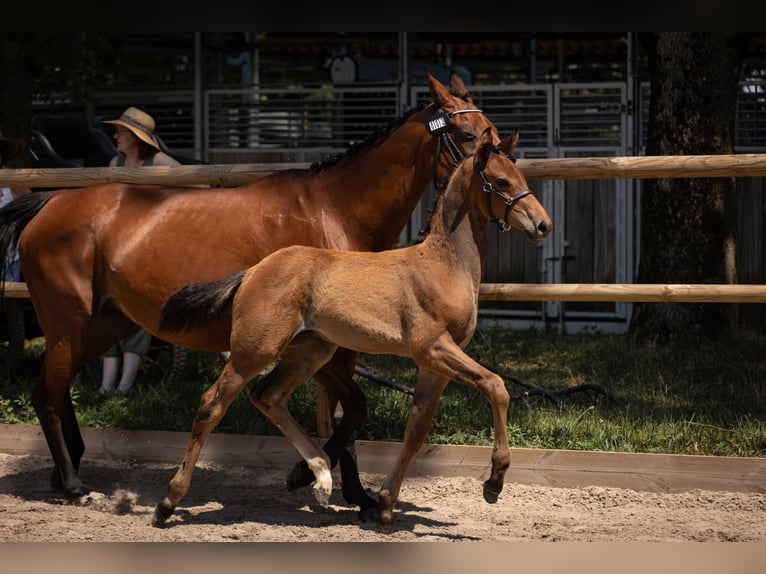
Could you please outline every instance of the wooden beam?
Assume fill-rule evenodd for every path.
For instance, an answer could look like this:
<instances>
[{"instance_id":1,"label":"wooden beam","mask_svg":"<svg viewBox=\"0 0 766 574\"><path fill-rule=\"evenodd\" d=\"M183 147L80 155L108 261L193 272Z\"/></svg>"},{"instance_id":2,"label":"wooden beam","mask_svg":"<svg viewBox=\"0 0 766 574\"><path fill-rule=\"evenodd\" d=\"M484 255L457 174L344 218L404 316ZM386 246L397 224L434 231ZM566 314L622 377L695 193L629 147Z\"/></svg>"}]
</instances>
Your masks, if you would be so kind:
<instances>
[{"instance_id":1,"label":"wooden beam","mask_svg":"<svg viewBox=\"0 0 766 574\"><path fill-rule=\"evenodd\" d=\"M766 176L766 154L722 154L715 155L603 157L531 159L519 159L517 164L528 179L617 179L734 177L753 177Z\"/></svg>"},{"instance_id":2,"label":"wooden beam","mask_svg":"<svg viewBox=\"0 0 766 574\"><path fill-rule=\"evenodd\" d=\"M623 302L730 303L766 303L766 285L686 284L569 284L483 283L480 288L479 299L485 301L528 301ZM5 283L5 298L28 298L29 294L25 283L10 283Z\"/></svg>"},{"instance_id":3,"label":"wooden beam","mask_svg":"<svg viewBox=\"0 0 766 574\"><path fill-rule=\"evenodd\" d=\"M614 302L659 302L694 303L706 302L713 303L766 303L766 285L690 284L517 284L513 283L501 284L481 284L479 298L485 301L581 301Z\"/></svg>"},{"instance_id":4,"label":"wooden beam","mask_svg":"<svg viewBox=\"0 0 766 574\"><path fill-rule=\"evenodd\" d=\"M520 159L517 164L529 180L620 179L726 177L755 177L766 176L766 154L724 154L718 155L604 157ZM0 169L0 186L26 185L32 187L79 187L108 182L147 184L182 185L209 184L213 185L242 184L285 169L307 169L311 163L265 163L261 164L210 164L170 166L24 169Z\"/></svg>"},{"instance_id":5,"label":"wooden beam","mask_svg":"<svg viewBox=\"0 0 766 574\"><path fill-rule=\"evenodd\" d=\"M27 299L29 298L29 294L26 283L20 282L0 282L0 287L5 298L20 298Z\"/></svg>"},{"instance_id":6,"label":"wooden beam","mask_svg":"<svg viewBox=\"0 0 766 574\"><path fill-rule=\"evenodd\" d=\"M615 487L654 492L682 492L695 489L766 493L766 458L698 456L511 448L511 464L506 476L506 484L515 483L574 488L589 486ZM86 446L85 459L121 459L127 462L180 464L188 443L188 432L138 431L85 427L81 429ZM290 469L301 457L285 437L211 433L200 455L200 462L269 468ZM492 447L426 444L418 452L408 468L407 476L464 476L484 480L489 476ZM16 455L50 456L48 446L38 425L0 424L0 452ZM361 471L383 475L389 472L400 453L402 445L397 441L356 441L358 465Z\"/></svg>"}]
</instances>

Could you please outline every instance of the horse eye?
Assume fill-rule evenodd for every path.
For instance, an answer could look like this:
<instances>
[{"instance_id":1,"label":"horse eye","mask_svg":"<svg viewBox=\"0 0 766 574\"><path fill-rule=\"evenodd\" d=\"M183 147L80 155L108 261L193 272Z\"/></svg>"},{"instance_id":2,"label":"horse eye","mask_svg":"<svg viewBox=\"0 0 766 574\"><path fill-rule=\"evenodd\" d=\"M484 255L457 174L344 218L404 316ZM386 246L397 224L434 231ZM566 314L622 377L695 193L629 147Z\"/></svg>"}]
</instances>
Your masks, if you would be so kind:
<instances>
[{"instance_id":1,"label":"horse eye","mask_svg":"<svg viewBox=\"0 0 766 574\"><path fill-rule=\"evenodd\" d=\"M508 181L502 178L498 178L496 181L496 185L498 189L504 190L509 188L510 186Z\"/></svg>"},{"instance_id":2,"label":"horse eye","mask_svg":"<svg viewBox=\"0 0 766 574\"><path fill-rule=\"evenodd\" d=\"M475 137L472 133L464 131L461 131L460 134L461 139L465 140L466 141L470 141L475 139Z\"/></svg>"}]
</instances>

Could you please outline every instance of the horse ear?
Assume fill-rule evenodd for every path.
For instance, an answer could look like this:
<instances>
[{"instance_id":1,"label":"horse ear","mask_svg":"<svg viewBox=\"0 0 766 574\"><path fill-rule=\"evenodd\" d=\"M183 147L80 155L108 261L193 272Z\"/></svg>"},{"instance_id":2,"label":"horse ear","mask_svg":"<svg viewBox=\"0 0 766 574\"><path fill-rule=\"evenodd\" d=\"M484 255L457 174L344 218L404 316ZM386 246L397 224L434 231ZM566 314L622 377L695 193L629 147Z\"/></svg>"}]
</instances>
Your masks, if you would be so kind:
<instances>
[{"instance_id":1,"label":"horse ear","mask_svg":"<svg viewBox=\"0 0 766 574\"><path fill-rule=\"evenodd\" d=\"M438 107L443 109L452 105L454 98L444 85L426 70L425 73L431 95L434 102Z\"/></svg>"},{"instance_id":2,"label":"horse ear","mask_svg":"<svg viewBox=\"0 0 766 574\"><path fill-rule=\"evenodd\" d=\"M450 75L450 92L455 96L465 100L465 101L470 102L472 101L471 95L468 91L462 78L456 71L452 71Z\"/></svg>"},{"instance_id":3,"label":"horse ear","mask_svg":"<svg viewBox=\"0 0 766 574\"><path fill-rule=\"evenodd\" d=\"M501 141L498 147L501 151L510 156L515 148L518 142L519 136L519 129L517 129L512 135L505 139Z\"/></svg>"},{"instance_id":4,"label":"horse ear","mask_svg":"<svg viewBox=\"0 0 766 574\"><path fill-rule=\"evenodd\" d=\"M493 141L491 127L487 127L482 133L479 140L479 144L474 154L476 163L480 169L484 169L488 161L493 148Z\"/></svg>"}]
</instances>

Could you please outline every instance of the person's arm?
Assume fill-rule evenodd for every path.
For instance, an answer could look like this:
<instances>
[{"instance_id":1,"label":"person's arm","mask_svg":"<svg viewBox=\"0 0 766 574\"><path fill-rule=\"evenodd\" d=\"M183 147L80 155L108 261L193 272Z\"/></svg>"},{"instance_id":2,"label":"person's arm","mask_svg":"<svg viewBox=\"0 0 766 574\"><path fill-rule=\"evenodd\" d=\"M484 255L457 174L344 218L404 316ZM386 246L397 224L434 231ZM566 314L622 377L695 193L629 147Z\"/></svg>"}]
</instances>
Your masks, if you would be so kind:
<instances>
[{"instance_id":1,"label":"person's arm","mask_svg":"<svg viewBox=\"0 0 766 574\"><path fill-rule=\"evenodd\" d=\"M157 165L178 166L182 164L167 154L163 152L158 152L153 159L153 165ZM189 185L184 187L197 187L206 188L211 187L207 184L197 184L195 185Z\"/></svg>"},{"instance_id":2,"label":"person's arm","mask_svg":"<svg viewBox=\"0 0 766 574\"><path fill-rule=\"evenodd\" d=\"M165 153L160 151L155 154L153 158L152 165L156 165L175 166L182 165L177 160Z\"/></svg>"}]
</instances>

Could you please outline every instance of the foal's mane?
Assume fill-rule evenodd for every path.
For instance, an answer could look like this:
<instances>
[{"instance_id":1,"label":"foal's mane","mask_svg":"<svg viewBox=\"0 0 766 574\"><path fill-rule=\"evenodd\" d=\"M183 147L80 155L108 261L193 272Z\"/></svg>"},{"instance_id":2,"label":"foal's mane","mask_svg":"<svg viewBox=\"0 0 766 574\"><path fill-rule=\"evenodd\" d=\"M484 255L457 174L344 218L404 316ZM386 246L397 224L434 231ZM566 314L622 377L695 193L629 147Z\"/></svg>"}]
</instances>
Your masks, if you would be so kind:
<instances>
[{"instance_id":1,"label":"foal's mane","mask_svg":"<svg viewBox=\"0 0 766 574\"><path fill-rule=\"evenodd\" d=\"M340 161L346 158L355 156L359 154L364 150L371 147L387 137L395 130L403 124L414 114L429 105L429 103L422 103L417 108L412 108L401 116L392 120L388 125L377 129L371 134L364 139L351 145L346 151L336 154L318 162L314 162L309 168L312 174L319 173L330 169Z\"/></svg>"},{"instance_id":2,"label":"foal's mane","mask_svg":"<svg viewBox=\"0 0 766 574\"><path fill-rule=\"evenodd\" d=\"M431 224L435 214L436 208L444 193L459 170L457 167L449 176L446 185L436 188L437 192L435 195L427 212L429 216L425 226L418 231L417 237L409 242L410 245L420 243L427 237L431 230ZM515 163L515 157L506 153L496 145L492 145L492 152L507 158Z\"/></svg>"}]
</instances>

